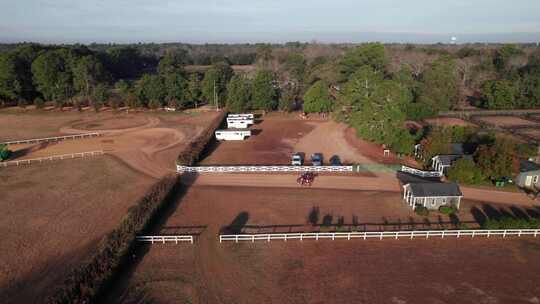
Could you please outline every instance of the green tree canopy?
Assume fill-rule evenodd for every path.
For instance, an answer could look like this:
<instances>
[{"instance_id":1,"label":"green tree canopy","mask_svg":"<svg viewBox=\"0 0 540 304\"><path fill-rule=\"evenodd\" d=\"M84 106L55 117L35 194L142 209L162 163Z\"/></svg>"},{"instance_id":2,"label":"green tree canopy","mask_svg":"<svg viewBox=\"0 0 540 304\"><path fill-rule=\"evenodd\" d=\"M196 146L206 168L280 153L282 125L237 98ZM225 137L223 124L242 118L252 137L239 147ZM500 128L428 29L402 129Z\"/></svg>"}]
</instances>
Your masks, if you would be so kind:
<instances>
[{"instance_id":1,"label":"green tree canopy","mask_svg":"<svg viewBox=\"0 0 540 304\"><path fill-rule=\"evenodd\" d=\"M152 75L146 74L137 82L136 89L136 94L138 98L143 104L148 106L151 101L163 105L165 101L166 94L167 94L165 85L162 77L158 75Z\"/></svg>"},{"instance_id":2,"label":"green tree canopy","mask_svg":"<svg viewBox=\"0 0 540 304\"><path fill-rule=\"evenodd\" d=\"M318 81L309 88L305 94L303 98L304 102L303 106L304 112L311 113L331 112L333 108L333 103L330 95L328 89L328 85L322 81Z\"/></svg>"},{"instance_id":3,"label":"green tree canopy","mask_svg":"<svg viewBox=\"0 0 540 304\"><path fill-rule=\"evenodd\" d=\"M479 146L475 154L476 163L485 175L492 180L499 180L504 177L511 177L515 172L514 162L515 148L515 144L512 142L506 139L497 138L494 144L490 145L483 145Z\"/></svg>"},{"instance_id":4,"label":"green tree canopy","mask_svg":"<svg viewBox=\"0 0 540 304\"><path fill-rule=\"evenodd\" d=\"M248 109L250 100L251 88L249 83L244 76L240 75L234 75L230 81L227 86L227 106L231 112L236 113L240 113L244 112Z\"/></svg>"},{"instance_id":5,"label":"green tree canopy","mask_svg":"<svg viewBox=\"0 0 540 304\"><path fill-rule=\"evenodd\" d=\"M277 104L277 91L274 87L274 77L272 72L266 69L262 69L257 72L253 81L252 90L252 108L256 109L265 110L272 110L276 108Z\"/></svg>"},{"instance_id":6,"label":"green tree canopy","mask_svg":"<svg viewBox=\"0 0 540 304\"><path fill-rule=\"evenodd\" d=\"M482 172L479 167L477 167L474 161L466 158L463 158L456 161L448 171L448 179L460 183L473 185L478 184L485 180L485 178Z\"/></svg>"},{"instance_id":7,"label":"green tree canopy","mask_svg":"<svg viewBox=\"0 0 540 304\"><path fill-rule=\"evenodd\" d=\"M457 104L459 97L459 82L454 62L449 56L440 56L422 75L418 96L418 102L424 106L431 109L436 113L439 111L446 111L452 108Z\"/></svg>"},{"instance_id":8,"label":"green tree canopy","mask_svg":"<svg viewBox=\"0 0 540 304\"><path fill-rule=\"evenodd\" d=\"M80 58L74 63L73 70L73 78L74 86L75 90L85 96L89 96L92 90L98 83L106 81L108 76L102 64L99 59L92 55L88 55Z\"/></svg>"},{"instance_id":9,"label":"green tree canopy","mask_svg":"<svg viewBox=\"0 0 540 304\"><path fill-rule=\"evenodd\" d=\"M485 101L485 107L489 109L511 109L515 108L517 102L516 101L517 90L513 85L511 81L507 80L492 80L485 83L482 88L482 94Z\"/></svg>"},{"instance_id":10,"label":"green tree canopy","mask_svg":"<svg viewBox=\"0 0 540 304\"><path fill-rule=\"evenodd\" d=\"M38 91L47 99L51 100L63 100L72 96L73 92L73 76L72 76L70 63L71 59L68 55L68 52L61 50L51 50L45 52L36 58L32 64L32 72L34 77L34 81L37 86Z\"/></svg>"},{"instance_id":11,"label":"green tree canopy","mask_svg":"<svg viewBox=\"0 0 540 304\"><path fill-rule=\"evenodd\" d=\"M384 44L376 43L369 43L349 50L345 55L339 64L339 70L342 77L341 81L346 81L350 75L354 74L359 69L364 66L370 66L374 70L380 72L384 71L388 61L385 54Z\"/></svg>"},{"instance_id":12,"label":"green tree canopy","mask_svg":"<svg viewBox=\"0 0 540 304\"><path fill-rule=\"evenodd\" d=\"M233 71L229 64L224 62L220 62L213 65L210 69L206 71L201 87L202 87L202 95L205 100L210 103L214 103L214 87L220 104L223 104L226 98L226 88L227 84L233 75Z\"/></svg>"}]
</instances>

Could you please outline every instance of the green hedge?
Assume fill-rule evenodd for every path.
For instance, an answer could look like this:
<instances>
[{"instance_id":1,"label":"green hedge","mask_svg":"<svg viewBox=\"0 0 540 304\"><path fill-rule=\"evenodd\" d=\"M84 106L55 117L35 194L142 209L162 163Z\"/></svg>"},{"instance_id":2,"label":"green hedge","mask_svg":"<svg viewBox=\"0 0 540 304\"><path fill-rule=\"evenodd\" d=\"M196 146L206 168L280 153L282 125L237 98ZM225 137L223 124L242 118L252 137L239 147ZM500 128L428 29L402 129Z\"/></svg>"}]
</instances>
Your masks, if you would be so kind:
<instances>
[{"instance_id":1,"label":"green hedge","mask_svg":"<svg viewBox=\"0 0 540 304\"><path fill-rule=\"evenodd\" d=\"M454 213L458 210L453 206L442 206L439 208L439 212L443 214L449 215Z\"/></svg>"},{"instance_id":2,"label":"green hedge","mask_svg":"<svg viewBox=\"0 0 540 304\"><path fill-rule=\"evenodd\" d=\"M197 162L203 152L207 146L213 139L215 130L221 126L227 114L227 111L224 111L219 114L205 131L191 142L190 143L187 148L182 151L179 155L177 159L177 164L184 166L190 166Z\"/></svg>"},{"instance_id":3,"label":"green hedge","mask_svg":"<svg viewBox=\"0 0 540 304\"><path fill-rule=\"evenodd\" d=\"M142 233L159 214L161 210L171 202L180 185L180 176L166 176L153 185L147 193L139 201L135 206L131 207L119 226L102 239L94 255L86 262L72 272L65 281L46 302L51 303L92 303L96 296L109 281L122 262L134 248L137 234Z\"/></svg>"},{"instance_id":4,"label":"green hedge","mask_svg":"<svg viewBox=\"0 0 540 304\"><path fill-rule=\"evenodd\" d=\"M416 206L415 210L414 210L416 214L420 215L421 216L427 216L429 215L429 211L426 207L422 206Z\"/></svg>"},{"instance_id":5,"label":"green hedge","mask_svg":"<svg viewBox=\"0 0 540 304\"><path fill-rule=\"evenodd\" d=\"M488 219L482 224L482 228L487 229L540 229L540 218L536 218L520 219L506 216L499 219Z\"/></svg>"},{"instance_id":6,"label":"green hedge","mask_svg":"<svg viewBox=\"0 0 540 304\"><path fill-rule=\"evenodd\" d=\"M11 153L11 152L6 144L0 144L0 161L2 161L6 160L10 157Z\"/></svg>"}]
</instances>

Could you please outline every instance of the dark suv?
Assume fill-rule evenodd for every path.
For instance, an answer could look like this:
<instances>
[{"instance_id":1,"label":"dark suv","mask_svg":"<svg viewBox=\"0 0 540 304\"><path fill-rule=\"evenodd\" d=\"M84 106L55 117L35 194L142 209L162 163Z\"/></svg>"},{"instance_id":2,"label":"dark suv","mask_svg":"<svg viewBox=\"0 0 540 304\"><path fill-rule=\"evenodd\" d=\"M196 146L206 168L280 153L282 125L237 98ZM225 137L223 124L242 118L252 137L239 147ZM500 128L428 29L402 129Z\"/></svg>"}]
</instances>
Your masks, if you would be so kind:
<instances>
[{"instance_id":1,"label":"dark suv","mask_svg":"<svg viewBox=\"0 0 540 304\"><path fill-rule=\"evenodd\" d=\"M323 164L323 155L320 153L314 153L311 157L312 165L315 166L322 166Z\"/></svg>"}]
</instances>

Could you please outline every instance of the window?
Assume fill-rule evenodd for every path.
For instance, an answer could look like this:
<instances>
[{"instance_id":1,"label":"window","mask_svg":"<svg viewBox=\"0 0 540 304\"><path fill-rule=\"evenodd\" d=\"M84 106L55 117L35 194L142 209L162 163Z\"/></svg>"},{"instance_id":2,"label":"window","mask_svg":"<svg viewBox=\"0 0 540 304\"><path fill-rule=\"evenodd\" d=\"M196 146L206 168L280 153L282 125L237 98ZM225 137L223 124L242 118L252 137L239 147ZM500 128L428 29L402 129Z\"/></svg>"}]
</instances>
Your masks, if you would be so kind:
<instances>
[{"instance_id":1,"label":"window","mask_svg":"<svg viewBox=\"0 0 540 304\"><path fill-rule=\"evenodd\" d=\"M434 207L436 206L436 199L432 199L431 202L431 206Z\"/></svg>"},{"instance_id":2,"label":"window","mask_svg":"<svg viewBox=\"0 0 540 304\"><path fill-rule=\"evenodd\" d=\"M538 183L539 179L539 176L537 175L535 176L533 176L533 183L536 183L534 184Z\"/></svg>"},{"instance_id":3,"label":"window","mask_svg":"<svg viewBox=\"0 0 540 304\"><path fill-rule=\"evenodd\" d=\"M447 201L447 198L442 198L442 205L446 205Z\"/></svg>"}]
</instances>

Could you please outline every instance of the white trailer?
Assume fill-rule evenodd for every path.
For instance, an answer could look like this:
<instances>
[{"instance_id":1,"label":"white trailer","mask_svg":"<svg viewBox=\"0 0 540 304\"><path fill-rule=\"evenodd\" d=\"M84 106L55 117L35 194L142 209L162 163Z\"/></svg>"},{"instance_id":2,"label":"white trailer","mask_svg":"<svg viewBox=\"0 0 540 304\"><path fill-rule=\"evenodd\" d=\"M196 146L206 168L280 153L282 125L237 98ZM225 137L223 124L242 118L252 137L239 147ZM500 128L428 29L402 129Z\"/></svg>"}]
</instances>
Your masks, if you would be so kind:
<instances>
[{"instance_id":1,"label":"white trailer","mask_svg":"<svg viewBox=\"0 0 540 304\"><path fill-rule=\"evenodd\" d=\"M230 122L243 121L247 122L249 124L254 124L254 120L253 118L243 117L227 117L227 119L226 119L228 123Z\"/></svg>"},{"instance_id":2,"label":"white trailer","mask_svg":"<svg viewBox=\"0 0 540 304\"><path fill-rule=\"evenodd\" d=\"M228 117L231 118L235 118L246 117L250 119L254 119L254 114L248 113L246 114L228 114Z\"/></svg>"},{"instance_id":3,"label":"white trailer","mask_svg":"<svg viewBox=\"0 0 540 304\"><path fill-rule=\"evenodd\" d=\"M251 130L247 129L228 129L226 130L219 130L215 131L215 135L217 140L244 140L251 136Z\"/></svg>"},{"instance_id":4,"label":"white trailer","mask_svg":"<svg viewBox=\"0 0 540 304\"><path fill-rule=\"evenodd\" d=\"M229 121L228 119L227 124L228 128L231 129L244 129L248 128L249 124L248 121L244 120L233 120Z\"/></svg>"}]
</instances>

